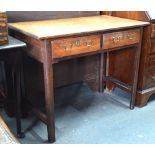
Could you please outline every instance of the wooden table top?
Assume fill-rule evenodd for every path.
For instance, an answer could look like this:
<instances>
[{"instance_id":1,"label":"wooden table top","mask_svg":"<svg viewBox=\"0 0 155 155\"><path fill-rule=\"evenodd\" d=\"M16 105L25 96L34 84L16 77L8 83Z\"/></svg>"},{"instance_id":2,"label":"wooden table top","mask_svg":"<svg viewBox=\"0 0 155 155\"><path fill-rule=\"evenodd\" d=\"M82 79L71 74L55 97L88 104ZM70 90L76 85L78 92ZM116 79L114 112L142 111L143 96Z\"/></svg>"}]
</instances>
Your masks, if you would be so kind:
<instances>
[{"instance_id":1,"label":"wooden table top","mask_svg":"<svg viewBox=\"0 0 155 155\"><path fill-rule=\"evenodd\" d=\"M109 16L105 15L100 15L102 16L95 16L83 17L75 18L59 19L49 20L35 21L23 22L13 23L9 23L9 28L19 31L25 34L39 39L50 38L54 38L63 36L67 36L79 34L84 33L89 33L101 31L115 30L119 29L136 27L143 26L149 24L148 22L144 22L140 21L127 19L116 17Z\"/></svg>"}]
</instances>

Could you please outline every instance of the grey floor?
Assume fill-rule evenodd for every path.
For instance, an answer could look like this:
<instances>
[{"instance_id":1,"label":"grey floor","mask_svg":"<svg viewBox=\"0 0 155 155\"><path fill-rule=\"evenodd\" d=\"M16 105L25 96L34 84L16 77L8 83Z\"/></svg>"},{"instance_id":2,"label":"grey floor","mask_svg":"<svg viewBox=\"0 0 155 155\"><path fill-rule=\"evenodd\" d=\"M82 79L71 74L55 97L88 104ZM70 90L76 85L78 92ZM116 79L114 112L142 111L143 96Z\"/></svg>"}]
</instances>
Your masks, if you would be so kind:
<instances>
[{"instance_id":1,"label":"grey floor","mask_svg":"<svg viewBox=\"0 0 155 155\"><path fill-rule=\"evenodd\" d=\"M105 93L101 94L92 92L85 84L81 85L76 85L70 86L57 90L55 98L56 102L55 108L56 130L56 144L98 144L96 143L105 144L144 144L148 144L155 143L155 101L153 98L149 101L147 106L140 108L135 107L135 110L130 110L129 107L130 95L118 89L112 94ZM34 117L30 117L23 120L23 129L25 132L26 136L24 139L20 139L20 143L47 143L47 136L46 127L43 123L39 121ZM6 121L8 125L12 130L15 134L15 122L14 118L8 118L2 109L1 112Z\"/></svg>"}]
</instances>

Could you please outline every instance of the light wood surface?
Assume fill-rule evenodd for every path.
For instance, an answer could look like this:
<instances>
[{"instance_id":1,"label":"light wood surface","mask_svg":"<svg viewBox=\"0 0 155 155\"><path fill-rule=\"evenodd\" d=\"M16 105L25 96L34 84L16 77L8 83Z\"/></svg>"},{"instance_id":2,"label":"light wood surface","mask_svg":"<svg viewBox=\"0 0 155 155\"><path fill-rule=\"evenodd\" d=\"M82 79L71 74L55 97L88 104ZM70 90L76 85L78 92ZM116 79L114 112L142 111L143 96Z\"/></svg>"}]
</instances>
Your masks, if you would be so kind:
<instances>
[{"instance_id":1,"label":"light wood surface","mask_svg":"<svg viewBox=\"0 0 155 155\"><path fill-rule=\"evenodd\" d=\"M115 17L103 15L99 16L92 16L88 17L72 18L65 19L47 20L37 21L23 22L13 23L9 23L9 27L12 29L20 31L25 34L32 36L36 38L41 38L39 39L48 38L53 38L62 36L66 36L75 34L86 33L101 31L113 30L118 29L134 27L139 26L146 25L149 23L134 20L119 18L120 17Z\"/></svg>"},{"instance_id":2,"label":"light wood surface","mask_svg":"<svg viewBox=\"0 0 155 155\"><path fill-rule=\"evenodd\" d=\"M15 137L11 132L10 130L3 120L1 116L0 117L0 144L14 144L19 143L17 139Z\"/></svg>"}]
</instances>

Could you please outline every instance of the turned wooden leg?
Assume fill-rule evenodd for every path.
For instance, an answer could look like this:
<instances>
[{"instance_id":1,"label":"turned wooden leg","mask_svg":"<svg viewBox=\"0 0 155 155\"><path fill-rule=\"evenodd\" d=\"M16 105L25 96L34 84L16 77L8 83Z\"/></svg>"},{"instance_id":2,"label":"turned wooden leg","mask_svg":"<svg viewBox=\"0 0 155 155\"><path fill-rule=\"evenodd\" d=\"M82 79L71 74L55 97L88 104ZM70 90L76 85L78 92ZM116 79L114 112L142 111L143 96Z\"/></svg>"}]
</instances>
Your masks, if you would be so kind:
<instances>
[{"instance_id":1,"label":"turned wooden leg","mask_svg":"<svg viewBox=\"0 0 155 155\"><path fill-rule=\"evenodd\" d=\"M54 109L54 94L53 90L54 92L53 81L53 68L52 63L50 58L51 58L48 52L47 47L48 46L45 40L44 42L44 49L47 51L44 51L44 61L43 65L44 73L44 79L45 95L45 104L46 108L47 124L48 140L51 143L55 141L55 126Z\"/></svg>"},{"instance_id":2,"label":"turned wooden leg","mask_svg":"<svg viewBox=\"0 0 155 155\"><path fill-rule=\"evenodd\" d=\"M139 43L137 50L135 54L134 67L133 71L134 70L133 85L131 91L131 95L130 108L131 110L134 109L135 104L136 100L137 89L138 77L139 65L140 59L141 47L141 43ZM141 39L142 37L142 32L143 28L141 28Z\"/></svg>"}]
</instances>

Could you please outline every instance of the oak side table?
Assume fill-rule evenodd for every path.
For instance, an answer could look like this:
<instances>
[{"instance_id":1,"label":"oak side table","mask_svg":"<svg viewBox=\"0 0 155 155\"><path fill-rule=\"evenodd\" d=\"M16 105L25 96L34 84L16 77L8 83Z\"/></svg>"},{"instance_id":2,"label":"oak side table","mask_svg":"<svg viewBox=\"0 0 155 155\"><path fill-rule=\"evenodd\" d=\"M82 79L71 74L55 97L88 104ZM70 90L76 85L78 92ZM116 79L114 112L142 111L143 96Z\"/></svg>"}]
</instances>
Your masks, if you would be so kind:
<instances>
[{"instance_id":1,"label":"oak side table","mask_svg":"<svg viewBox=\"0 0 155 155\"><path fill-rule=\"evenodd\" d=\"M75 18L61 19L52 20L36 21L14 23L10 23L9 26L10 30L13 31L15 37L27 43L27 47L26 54L43 64L44 78L45 104L46 113L42 113L37 109L33 110L40 120L47 124L48 138L49 142L55 142L55 130L54 107L54 101L53 72L53 64L58 63L63 60L72 59L76 57L80 57L85 56L96 54L100 54L99 80L99 84L100 92L103 92L104 80L109 80L120 86L122 88L128 88L131 92L130 110L134 108L137 87L137 83L139 66L139 61L141 49L141 43L143 26L145 26L149 23L139 21L126 19L102 15L100 16L95 16ZM106 56L106 61L108 61L108 52L117 52L118 49L123 49L128 47L134 47L136 52L134 60L134 72L132 85L127 85L120 81L114 78L107 75L106 70L109 67L105 65L105 54Z\"/></svg>"}]
</instances>

